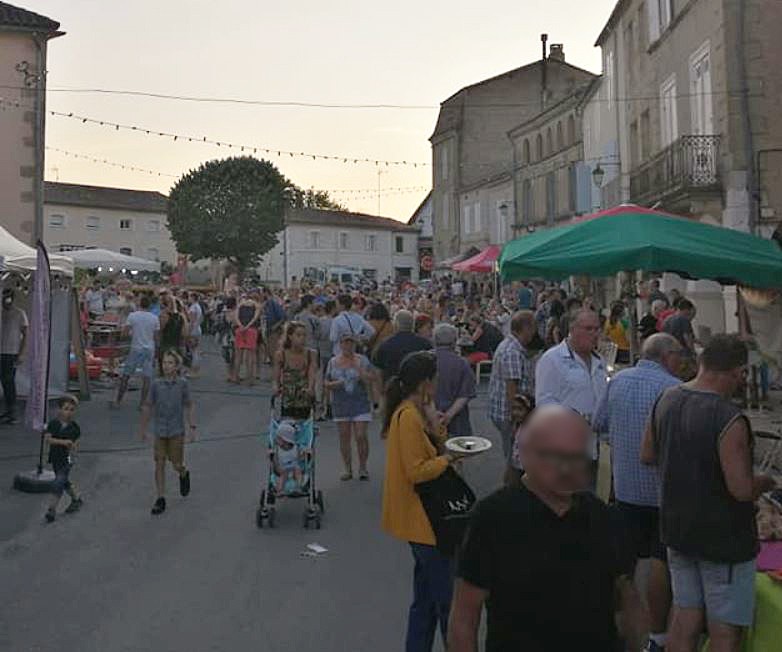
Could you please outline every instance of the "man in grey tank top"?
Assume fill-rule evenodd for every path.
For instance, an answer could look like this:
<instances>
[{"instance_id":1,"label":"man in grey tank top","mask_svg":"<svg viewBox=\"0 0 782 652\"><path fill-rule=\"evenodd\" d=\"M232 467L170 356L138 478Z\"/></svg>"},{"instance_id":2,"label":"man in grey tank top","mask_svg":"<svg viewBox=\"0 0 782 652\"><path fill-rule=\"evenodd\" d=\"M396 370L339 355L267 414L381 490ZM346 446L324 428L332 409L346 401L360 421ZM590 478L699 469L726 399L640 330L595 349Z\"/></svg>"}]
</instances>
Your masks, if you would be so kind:
<instances>
[{"instance_id":1,"label":"man in grey tank top","mask_svg":"<svg viewBox=\"0 0 782 652\"><path fill-rule=\"evenodd\" d=\"M749 421L730 399L746 380L747 348L736 335L715 335L701 354L698 376L687 384L668 389L657 402L653 410L642 447L642 462L660 467L661 492L660 519L662 541L668 548L674 606L666 649L696 652L705 617L713 649L739 651L744 628L753 622L755 565L758 544L753 501L776 485L769 476L753 476L753 438Z\"/></svg>"}]
</instances>

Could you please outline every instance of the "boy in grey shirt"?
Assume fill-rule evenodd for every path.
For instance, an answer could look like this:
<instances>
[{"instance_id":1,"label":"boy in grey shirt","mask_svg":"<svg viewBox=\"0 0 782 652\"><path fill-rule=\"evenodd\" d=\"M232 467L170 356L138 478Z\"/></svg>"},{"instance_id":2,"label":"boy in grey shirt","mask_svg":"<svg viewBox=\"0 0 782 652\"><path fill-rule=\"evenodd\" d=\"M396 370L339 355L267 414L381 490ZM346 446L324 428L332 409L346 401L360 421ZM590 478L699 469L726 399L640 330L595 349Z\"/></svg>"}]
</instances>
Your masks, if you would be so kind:
<instances>
[{"instance_id":1,"label":"boy in grey shirt","mask_svg":"<svg viewBox=\"0 0 782 652\"><path fill-rule=\"evenodd\" d=\"M194 412L187 381L179 373L182 362L181 356L176 351L167 351L162 358L163 377L156 379L152 385L148 400L144 404L141 420L140 437L143 442L147 440L147 429L150 417L154 410L154 437L155 481L158 497L151 511L153 515L161 514L166 509L165 488L165 464L168 459L179 475L181 497L187 496L190 491L190 473L184 465L184 451L185 433L188 433L188 442L193 442L195 435Z\"/></svg>"}]
</instances>

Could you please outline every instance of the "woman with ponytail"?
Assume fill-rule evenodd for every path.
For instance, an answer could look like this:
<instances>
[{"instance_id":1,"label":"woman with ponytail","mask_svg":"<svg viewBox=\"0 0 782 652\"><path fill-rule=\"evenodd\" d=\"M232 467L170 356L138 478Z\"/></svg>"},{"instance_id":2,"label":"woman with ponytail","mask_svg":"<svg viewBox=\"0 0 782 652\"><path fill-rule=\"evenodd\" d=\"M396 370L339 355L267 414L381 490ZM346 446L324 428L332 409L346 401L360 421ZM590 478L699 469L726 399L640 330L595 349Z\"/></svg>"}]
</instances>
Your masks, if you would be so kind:
<instances>
[{"instance_id":1,"label":"woman with ponytail","mask_svg":"<svg viewBox=\"0 0 782 652\"><path fill-rule=\"evenodd\" d=\"M453 585L452 560L437 550L435 534L415 488L416 484L433 480L443 474L456 457L450 453L440 454L446 438L445 426L432 401L436 390L437 357L431 352L415 352L406 356L401 363L398 375L391 378L387 385L385 418L383 430L387 438L386 472L384 487L382 526L388 534L410 544L414 560L414 597L409 613L406 643L406 652L431 652L438 624L445 643Z\"/></svg>"}]
</instances>

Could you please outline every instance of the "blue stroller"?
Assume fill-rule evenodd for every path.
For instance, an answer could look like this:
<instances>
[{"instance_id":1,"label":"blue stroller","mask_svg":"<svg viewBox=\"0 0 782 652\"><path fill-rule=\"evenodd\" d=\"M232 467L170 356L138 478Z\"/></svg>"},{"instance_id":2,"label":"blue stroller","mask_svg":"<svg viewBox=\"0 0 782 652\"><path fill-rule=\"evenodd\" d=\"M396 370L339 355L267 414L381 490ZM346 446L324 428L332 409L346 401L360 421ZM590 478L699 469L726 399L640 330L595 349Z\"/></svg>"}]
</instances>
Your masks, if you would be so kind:
<instances>
[{"instance_id":1,"label":"blue stroller","mask_svg":"<svg viewBox=\"0 0 782 652\"><path fill-rule=\"evenodd\" d=\"M260 503L256 513L256 523L258 528L263 528L267 523L270 528L275 528L276 507L279 498L292 499L306 499L307 505L303 515L303 527L308 529L311 523L320 530L322 517L325 511L322 491L316 489L315 460L315 442L317 435L317 428L312 417L302 421L280 420L275 412L275 397L272 397L270 426L266 439L269 468L267 483L260 496ZM282 426L286 434L291 433L290 439L281 442L277 435ZM284 472L280 464L284 464L287 472L280 491L280 473ZM287 442L288 450L280 447Z\"/></svg>"}]
</instances>

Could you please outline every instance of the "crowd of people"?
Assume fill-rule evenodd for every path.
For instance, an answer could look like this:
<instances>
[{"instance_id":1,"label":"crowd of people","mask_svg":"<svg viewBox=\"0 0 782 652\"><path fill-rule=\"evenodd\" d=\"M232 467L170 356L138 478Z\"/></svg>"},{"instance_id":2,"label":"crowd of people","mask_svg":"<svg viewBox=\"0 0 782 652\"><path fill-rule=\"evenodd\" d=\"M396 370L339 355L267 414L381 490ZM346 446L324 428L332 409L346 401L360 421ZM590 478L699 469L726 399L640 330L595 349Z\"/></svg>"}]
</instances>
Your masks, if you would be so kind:
<instances>
[{"instance_id":1,"label":"crowd of people","mask_svg":"<svg viewBox=\"0 0 782 652\"><path fill-rule=\"evenodd\" d=\"M379 410L383 413L381 431L387 447L381 524L387 533L410 545L414 563L414 597L409 613L406 650L431 650L438 629L452 651L474 651L482 610L488 613L486 650L616 650L621 636L630 649L694 651L705 628L714 650L736 650L752 615L754 558L758 548L752 501L775 485L769 477L752 476L752 428L731 400L746 376L747 346L736 336L715 335L707 342L697 343L692 326L696 308L684 296L663 294L654 279L640 295L647 309L634 336L621 301L601 307L590 297L528 282L506 286L497 297L489 286L446 278L423 283L346 288L333 284L198 293L166 288L124 293L120 326L130 338L130 350L118 380L113 407L121 406L131 376L141 376L141 436L153 422L156 496L152 514L165 511L165 464L170 461L178 476L182 496L190 492L190 473L184 463L184 441L197 431L186 377L199 374L201 336L211 334L223 352L226 382L255 385L265 364L284 420L329 419L336 423L343 468L339 479L369 481L370 424ZM487 415L496 428L505 462L504 487L471 508L460 552L445 551L420 489L461 466L460 456L443 447L448 437L472 435L470 403L476 396L476 365L491 362ZM69 478L68 451L77 445L79 429L74 420L75 403L66 400L48 429L58 480L47 518L53 520L60 494L69 491L73 511L83 504ZM596 496L600 440L609 444L612 467L610 506ZM108 302L107 292L96 285L84 294L85 313L100 321ZM644 607L632 579L639 559L651 559ZM631 365L631 340L636 335L641 356ZM614 350L615 359L607 360L602 352Z\"/></svg>"}]
</instances>

